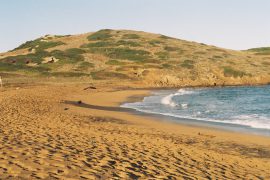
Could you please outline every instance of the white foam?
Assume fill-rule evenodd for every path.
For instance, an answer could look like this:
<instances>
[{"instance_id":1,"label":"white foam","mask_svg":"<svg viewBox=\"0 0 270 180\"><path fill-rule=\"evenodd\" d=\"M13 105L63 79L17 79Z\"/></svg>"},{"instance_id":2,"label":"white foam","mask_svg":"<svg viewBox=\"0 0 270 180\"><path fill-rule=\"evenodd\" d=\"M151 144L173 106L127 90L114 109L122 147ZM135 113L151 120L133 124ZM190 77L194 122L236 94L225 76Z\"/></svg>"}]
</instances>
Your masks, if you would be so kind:
<instances>
[{"instance_id":1,"label":"white foam","mask_svg":"<svg viewBox=\"0 0 270 180\"><path fill-rule=\"evenodd\" d=\"M173 107L179 106L178 104L173 101L173 97L183 95L191 94L195 93L193 91L189 91L184 89L180 89L176 92L178 93L174 93L166 96L161 99L161 104L166 105ZM183 108L187 108L187 104L181 104L182 109Z\"/></svg>"},{"instance_id":2,"label":"white foam","mask_svg":"<svg viewBox=\"0 0 270 180\"><path fill-rule=\"evenodd\" d=\"M270 129L270 118L264 116L260 116L255 114L250 114L252 115L244 115L234 116L231 121L230 119L229 122L233 124L237 124L246 126L254 128L263 129Z\"/></svg>"},{"instance_id":3,"label":"white foam","mask_svg":"<svg viewBox=\"0 0 270 180\"><path fill-rule=\"evenodd\" d=\"M259 129L265 129L270 130L270 118L259 116L258 115L256 119L255 116L247 115L235 116L234 118L236 119L226 120L221 120L206 118L201 118L189 116L176 115L176 114L169 113L165 113L154 111L146 110L136 107L125 104L127 105L121 107L127 107L135 109L135 110L147 113L164 115L167 116L178 118L195 120L200 121L213 122L227 124L234 124L249 127Z\"/></svg>"},{"instance_id":4,"label":"white foam","mask_svg":"<svg viewBox=\"0 0 270 180\"><path fill-rule=\"evenodd\" d=\"M161 99L161 103L165 105L168 105L174 107L176 106L176 104L172 99L175 95L176 94L171 94L167 96L165 96L165 97Z\"/></svg>"},{"instance_id":5,"label":"white foam","mask_svg":"<svg viewBox=\"0 0 270 180\"><path fill-rule=\"evenodd\" d=\"M193 94L194 92L195 91L191 91L183 89L179 89L178 92L179 96L180 95Z\"/></svg>"},{"instance_id":6,"label":"white foam","mask_svg":"<svg viewBox=\"0 0 270 180\"><path fill-rule=\"evenodd\" d=\"M188 104L183 103L182 105L181 103L181 107L185 109L188 108Z\"/></svg>"}]
</instances>

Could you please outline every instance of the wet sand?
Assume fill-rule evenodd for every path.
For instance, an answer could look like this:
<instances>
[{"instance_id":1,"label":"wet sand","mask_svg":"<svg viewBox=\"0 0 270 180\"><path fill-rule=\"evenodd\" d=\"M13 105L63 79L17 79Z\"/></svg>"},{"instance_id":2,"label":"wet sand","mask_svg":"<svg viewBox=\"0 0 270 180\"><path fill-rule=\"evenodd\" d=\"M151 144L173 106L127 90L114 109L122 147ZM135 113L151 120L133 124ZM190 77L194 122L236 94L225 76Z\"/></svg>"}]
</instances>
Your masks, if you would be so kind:
<instances>
[{"instance_id":1,"label":"wet sand","mask_svg":"<svg viewBox=\"0 0 270 180\"><path fill-rule=\"evenodd\" d=\"M0 90L0 179L32 179L145 179L258 179L270 179L270 137L265 137L224 131L211 128L182 125L159 120L154 117L136 115L128 111L123 111L119 106L122 102L147 95L150 90L121 90L105 86L98 86L94 89L86 89L87 84L67 85L47 85L17 88L16 87ZM78 101L82 101L77 106Z\"/></svg>"}]
</instances>

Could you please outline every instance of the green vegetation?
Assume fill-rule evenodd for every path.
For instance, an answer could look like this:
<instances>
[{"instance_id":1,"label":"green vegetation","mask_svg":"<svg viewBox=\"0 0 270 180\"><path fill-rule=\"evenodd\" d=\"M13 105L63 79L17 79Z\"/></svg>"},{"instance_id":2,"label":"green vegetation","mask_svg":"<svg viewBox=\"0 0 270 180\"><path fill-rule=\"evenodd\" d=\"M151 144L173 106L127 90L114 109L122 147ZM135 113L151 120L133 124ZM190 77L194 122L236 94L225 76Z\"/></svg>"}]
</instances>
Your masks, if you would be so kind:
<instances>
[{"instance_id":1,"label":"green vegetation","mask_svg":"<svg viewBox=\"0 0 270 180\"><path fill-rule=\"evenodd\" d=\"M83 61L83 63L82 61L76 69L76 71L85 71L89 69L89 68L93 68L96 66L94 64L86 61Z\"/></svg>"},{"instance_id":2,"label":"green vegetation","mask_svg":"<svg viewBox=\"0 0 270 180\"><path fill-rule=\"evenodd\" d=\"M199 80L195 84L210 71L215 72L219 84L225 77L252 77L250 73L255 77L259 76L268 78L267 73L270 66L269 56L255 56L255 54L262 55L270 54L270 47L251 49L247 51L241 52L223 49L198 43L179 40L174 38L162 35L152 35L147 33L131 31L116 31L105 29L94 33L81 36L74 36L74 38L62 38L65 36L48 36L24 43L14 50L23 49L25 51L17 51L1 54L0 65L0 72L12 74L19 74L24 75L33 73L34 75L55 76L71 77L90 76L94 79L125 79L136 78L135 72L150 72L149 80L155 81L154 73L157 73L157 81L162 74L173 74L174 77ZM232 80L232 84L245 81L240 81L236 80ZM225 84L232 79L225 79ZM23 53L30 53L26 55L19 55ZM218 67L222 73L217 72ZM80 47L79 47L82 43L86 43ZM74 40L76 42L67 42Z\"/></svg>"},{"instance_id":3,"label":"green vegetation","mask_svg":"<svg viewBox=\"0 0 270 180\"><path fill-rule=\"evenodd\" d=\"M215 48L211 48L206 50L208 50L208 51L212 52L216 52L219 53L217 52L227 53L227 51L222 49Z\"/></svg>"},{"instance_id":4,"label":"green vegetation","mask_svg":"<svg viewBox=\"0 0 270 180\"><path fill-rule=\"evenodd\" d=\"M123 65L126 63L115 60L110 60L105 63L108 65Z\"/></svg>"},{"instance_id":5,"label":"green vegetation","mask_svg":"<svg viewBox=\"0 0 270 180\"><path fill-rule=\"evenodd\" d=\"M155 46L162 44L163 42L159 40L152 40L148 42L150 45Z\"/></svg>"},{"instance_id":6,"label":"green vegetation","mask_svg":"<svg viewBox=\"0 0 270 180\"><path fill-rule=\"evenodd\" d=\"M138 43L133 41L127 41L121 40L116 42L106 41L101 41L93 43L86 44L81 46L81 48L86 48L101 47L109 47L122 46L137 47L142 46Z\"/></svg>"},{"instance_id":7,"label":"green vegetation","mask_svg":"<svg viewBox=\"0 0 270 180\"><path fill-rule=\"evenodd\" d=\"M99 42L91 43L82 45L81 48L85 48L100 47L107 47L115 45L111 42L107 41L101 41Z\"/></svg>"},{"instance_id":8,"label":"green vegetation","mask_svg":"<svg viewBox=\"0 0 270 180\"><path fill-rule=\"evenodd\" d=\"M117 44L114 45L120 46L120 45L124 46L137 47L141 46L141 44L137 42L131 41L127 41L121 40L115 43Z\"/></svg>"},{"instance_id":9,"label":"green vegetation","mask_svg":"<svg viewBox=\"0 0 270 180\"><path fill-rule=\"evenodd\" d=\"M140 50L135 50L127 48L118 48L114 49L111 49L112 51L108 53L108 55L110 58L117 59L123 59L135 61L142 61L148 59L150 54L148 51Z\"/></svg>"},{"instance_id":10,"label":"green vegetation","mask_svg":"<svg viewBox=\"0 0 270 180\"><path fill-rule=\"evenodd\" d=\"M33 54L33 53L25 55L12 56L2 59L2 61L9 63L11 63L15 65L22 64L26 64L28 62L36 63L40 64L45 57L50 56L50 53L46 51L37 51L37 52Z\"/></svg>"},{"instance_id":11,"label":"green vegetation","mask_svg":"<svg viewBox=\"0 0 270 180\"><path fill-rule=\"evenodd\" d=\"M11 60L16 61L16 63L24 63L25 61L29 61L31 62L40 64L46 56L47 57L54 57L61 60L72 62L83 61L84 59L82 55L81 54L85 53L85 51L81 49L75 48L71 48L73 49L68 49L65 51L55 50L51 52L43 51L38 51L34 54L21 55L13 57L8 57L12 59Z\"/></svg>"},{"instance_id":12,"label":"green vegetation","mask_svg":"<svg viewBox=\"0 0 270 180\"><path fill-rule=\"evenodd\" d=\"M25 64L13 64L4 62L0 62L0 71L8 72L17 71L22 71L30 73L35 73L46 72L50 70L49 68L43 67L32 67L28 66Z\"/></svg>"},{"instance_id":13,"label":"green vegetation","mask_svg":"<svg viewBox=\"0 0 270 180\"><path fill-rule=\"evenodd\" d=\"M174 67L172 65L168 64L162 64L162 66L164 69L168 69Z\"/></svg>"},{"instance_id":14,"label":"green vegetation","mask_svg":"<svg viewBox=\"0 0 270 180\"><path fill-rule=\"evenodd\" d=\"M121 37L124 39L138 39L141 37L139 35L135 34L125 34Z\"/></svg>"},{"instance_id":15,"label":"green vegetation","mask_svg":"<svg viewBox=\"0 0 270 180\"><path fill-rule=\"evenodd\" d=\"M212 57L215 59L220 59L224 57L216 55Z\"/></svg>"},{"instance_id":16,"label":"green vegetation","mask_svg":"<svg viewBox=\"0 0 270 180\"><path fill-rule=\"evenodd\" d=\"M55 42L51 41L46 41L41 39L43 38L40 38L32 41L28 41L25 43L14 49L13 51L16 50L28 48L31 50L32 49L36 49L36 51L44 51L46 49L54 47L61 45L65 44L64 43L60 41Z\"/></svg>"},{"instance_id":17,"label":"green vegetation","mask_svg":"<svg viewBox=\"0 0 270 180\"><path fill-rule=\"evenodd\" d=\"M121 59L135 61L140 61L147 60L149 57L150 59L150 54L148 51L140 50L136 50L128 48L92 48L88 50L92 53L101 54L102 54L107 56L113 59Z\"/></svg>"},{"instance_id":18,"label":"green vegetation","mask_svg":"<svg viewBox=\"0 0 270 180\"><path fill-rule=\"evenodd\" d=\"M245 72L233 69L232 67L226 66L227 67L223 67L224 71L224 76L229 77L233 77L237 78L238 77L242 77L248 74L245 73Z\"/></svg>"},{"instance_id":19,"label":"green vegetation","mask_svg":"<svg viewBox=\"0 0 270 180\"><path fill-rule=\"evenodd\" d=\"M81 61L85 60L83 59L85 58L81 55L86 52L85 51L81 49L75 48L71 48L73 49L68 49L64 51L56 50L52 51L50 54L50 56L52 56L58 59L60 59L60 63L75 63Z\"/></svg>"},{"instance_id":20,"label":"green vegetation","mask_svg":"<svg viewBox=\"0 0 270 180\"><path fill-rule=\"evenodd\" d=\"M54 37L59 38L72 36L70 35L55 35Z\"/></svg>"},{"instance_id":21,"label":"green vegetation","mask_svg":"<svg viewBox=\"0 0 270 180\"><path fill-rule=\"evenodd\" d=\"M165 39L176 39L168 36L162 35L158 38Z\"/></svg>"},{"instance_id":22,"label":"green vegetation","mask_svg":"<svg viewBox=\"0 0 270 180\"><path fill-rule=\"evenodd\" d=\"M165 46L164 49L164 50L169 51L176 51L181 49L178 47Z\"/></svg>"},{"instance_id":23,"label":"green vegetation","mask_svg":"<svg viewBox=\"0 0 270 180\"><path fill-rule=\"evenodd\" d=\"M256 55L270 55L270 47L260 47L262 48L257 48L249 49L248 51L252 52L256 52Z\"/></svg>"},{"instance_id":24,"label":"green vegetation","mask_svg":"<svg viewBox=\"0 0 270 180\"><path fill-rule=\"evenodd\" d=\"M156 57L157 55L160 60L165 60L169 59L169 53L165 51L163 51L155 53Z\"/></svg>"},{"instance_id":25,"label":"green vegetation","mask_svg":"<svg viewBox=\"0 0 270 180\"><path fill-rule=\"evenodd\" d=\"M35 53L31 53L26 55L22 55L14 56L7 57L1 60L1 65L0 70L5 71L17 71L19 70L33 72L38 72L42 73L50 71L50 66L48 65L43 65L42 62L46 57L55 57L55 58L60 60L60 61L56 63L60 64L69 63L74 63L85 60L84 59L84 58L81 54L85 53L85 51L81 49L74 48L63 51L55 50L51 52L43 51L38 51ZM28 66L29 63L34 63L37 65L35 66Z\"/></svg>"},{"instance_id":26,"label":"green vegetation","mask_svg":"<svg viewBox=\"0 0 270 180\"><path fill-rule=\"evenodd\" d=\"M197 51L193 53L199 55L203 55L207 54L207 52L201 51Z\"/></svg>"},{"instance_id":27,"label":"green vegetation","mask_svg":"<svg viewBox=\"0 0 270 180\"><path fill-rule=\"evenodd\" d=\"M102 40L104 41L110 39L112 37L111 32L113 30L105 29L103 30L97 31L97 32L92 34L87 37L89 41L98 41Z\"/></svg>"},{"instance_id":28,"label":"green vegetation","mask_svg":"<svg viewBox=\"0 0 270 180\"><path fill-rule=\"evenodd\" d=\"M189 69L193 69L194 67L194 61L190 60L186 60L180 65L183 67Z\"/></svg>"}]
</instances>

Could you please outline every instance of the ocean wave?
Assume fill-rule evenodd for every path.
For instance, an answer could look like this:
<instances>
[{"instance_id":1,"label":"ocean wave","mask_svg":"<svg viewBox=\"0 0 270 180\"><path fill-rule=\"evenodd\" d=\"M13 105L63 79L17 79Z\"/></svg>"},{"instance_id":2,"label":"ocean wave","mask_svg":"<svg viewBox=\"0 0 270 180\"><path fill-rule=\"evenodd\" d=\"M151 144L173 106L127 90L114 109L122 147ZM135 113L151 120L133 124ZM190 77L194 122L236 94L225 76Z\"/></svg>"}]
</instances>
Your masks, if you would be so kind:
<instances>
[{"instance_id":1,"label":"ocean wave","mask_svg":"<svg viewBox=\"0 0 270 180\"><path fill-rule=\"evenodd\" d=\"M190 94L193 94L194 92L195 91L191 91L183 89L179 89L176 93L173 93L166 96L161 99L161 104L166 105L173 107L179 106L179 104L178 104L173 101L173 97L178 96ZM184 103L182 104L180 104L182 108L187 108L188 105Z\"/></svg>"},{"instance_id":2,"label":"ocean wave","mask_svg":"<svg viewBox=\"0 0 270 180\"><path fill-rule=\"evenodd\" d=\"M270 130L270 118L262 116L252 115L244 115L236 116L229 120L221 120L206 118L201 118L189 116L185 116L169 113L165 113L154 111L146 110L136 107L128 105L124 106L123 107L131 108L141 112L153 114L157 114L172 117L174 118L187 119L199 121L208 122L220 123L225 124L233 124L237 125L244 126L257 129L265 129Z\"/></svg>"},{"instance_id":3,"label":"ocean wave","mask_svg":"<svg viewBox=\"0 0 270 180\"><path fill-rule=\"evenodd\" d=\"M227 121L233 124L237 124L246 126L259 129L270 129L270 117L262 116L260 116L256 114L253 114L249 115L243 115L235 116L230 120Z\"/></svg>"},{"instance_id":4,"label":"ocean wave","mask_svg":"<svg viewBox=\"0 0 270 180\"><path fill-rule=\"evenodd\" d=\"M166 105L170 105L168 106L175 107L177 105L173 100L172 98L177 95L175 94L171 94L167 96L165 96L165 97L161 99L161 104Z\"/></svg>"},{"instance_id":5,"label":"ocean wave","mask_svg":"<svg viewBox=\"0 0 270 180\"><path fill-rule=\"evenodd\" d=\"M127 103L121 106L124 107L134 109L138 111L146 113L157 114L189 121L211 122L215 124L227 125L228 128L233 127L238 127L259 129L270 130L270 115L268 106L268 102L257 96L258 100L254 104L250 104L250 98L240 94L240 98L234 98L235 89L226 88L221 90L217 89L181 89L172 93L172 91L158 91L151 96L145 97L142 102L131 103ZM186 96L188 94L192 94L192 97ZM254 111L256 107L260 111ZM241 88L236 91L242 92ZM227 97L227 99L221 98L219 97ZM179 95L180 97L174 98ZM179 98L183 96L183 98Z\"/></svg>"}]
</instances>

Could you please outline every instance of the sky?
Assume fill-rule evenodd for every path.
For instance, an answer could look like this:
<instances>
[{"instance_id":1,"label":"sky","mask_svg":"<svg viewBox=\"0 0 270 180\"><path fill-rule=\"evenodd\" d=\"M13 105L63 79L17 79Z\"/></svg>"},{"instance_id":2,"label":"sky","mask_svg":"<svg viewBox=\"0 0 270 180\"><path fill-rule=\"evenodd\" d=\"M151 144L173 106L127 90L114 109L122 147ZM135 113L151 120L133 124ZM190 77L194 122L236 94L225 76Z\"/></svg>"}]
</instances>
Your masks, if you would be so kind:
<instances>
[{"instance_id":1,"label":"sky","mask_svg":"<svg viewBox=\"0 0 270 180\"><path fill-rule=\"evenodd\" d=\"M256 47L261 47L270 46L270 0L0 0L0 52L11 50L26 41L34 39L47 34L55 34L59 35L74 34L78 34L95 31L102 29L124 29L137 30L162 34L178 38L217 46L230 49L241 50Z\"/></svg>"}]
</instances>

